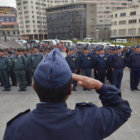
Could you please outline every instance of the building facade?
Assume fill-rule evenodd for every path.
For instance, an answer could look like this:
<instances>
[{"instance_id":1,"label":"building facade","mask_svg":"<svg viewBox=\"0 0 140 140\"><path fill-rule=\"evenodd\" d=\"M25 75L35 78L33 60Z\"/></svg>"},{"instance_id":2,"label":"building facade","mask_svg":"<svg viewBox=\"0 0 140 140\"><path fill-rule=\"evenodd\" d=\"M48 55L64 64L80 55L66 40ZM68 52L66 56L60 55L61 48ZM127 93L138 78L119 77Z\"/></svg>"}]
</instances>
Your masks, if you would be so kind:
<instances>
[{"instance_id":1,"label":"building facade","mask_svg":"<svg viewBox=\"0 0 140 140\"><path fill-rule=\"evenodd\" d=\"M16 9L12 7L6 7L2 6L4 7L0 7L0 35L1 37L6 36L11 37L15 37L19 36L19 28L17 20L16 11Z\"/></svg>"},{"instance_id":2,"label":"building facade","mask_svg":"<svg viewBox=\"0 0 140 140\"><path fill-rule=\"evenodd\" d=\"M93 2L97 4L97 25L96 34L98 34L99 38L99 40L110 40L110 34L111 22L112 16L111 18L112 13L110 13L114 10L127 8L132 6L133 0L49 0L48 6L50 7L51 6L61 5L63 4L75 2Z\"/></svg>"},{"instance_id":3,"label":"building facade","mask_svg":"<svg viewBox=\"0 0 140 140\"><path fill-rule=\"evenodd\" d=\"M48 34L48 38L55 39L53 38L64 39L75 39L73 38L79 39L83 39L86 37L90 37L94 39L96 38L96 4L92 3L70 3L72 4L67 4L50 8L47 9L47 18Z\"/></svg>"},{"instance_id":4,"label":"building facade","mask_svg":"<svg viewBox=\"0 0 140 140\"><path fill-rule=\"evenodd\" d=\"M47 38L47 28L46 17L46 13L47 1L45 0L16 0L17 10L18 19L20 34L23 38L34 39L43 39Z\"/></svg>"},{"instance_id":5,"label":"building facade","mask_svg":"<svg viewBox=\"0 0 140 140\"><path fill-rule=\"evenodd\" d=\"M111 35L111 39L114 40L118 38L123 39L127 39L129 43L130 42L135 42L136 44L136 42L140 43L140 4L136 5L135 4L132 8L124 9L126 10L121 10L113 11L112 14L113 18L112 18Z\"/></svg>"}]
</instances>

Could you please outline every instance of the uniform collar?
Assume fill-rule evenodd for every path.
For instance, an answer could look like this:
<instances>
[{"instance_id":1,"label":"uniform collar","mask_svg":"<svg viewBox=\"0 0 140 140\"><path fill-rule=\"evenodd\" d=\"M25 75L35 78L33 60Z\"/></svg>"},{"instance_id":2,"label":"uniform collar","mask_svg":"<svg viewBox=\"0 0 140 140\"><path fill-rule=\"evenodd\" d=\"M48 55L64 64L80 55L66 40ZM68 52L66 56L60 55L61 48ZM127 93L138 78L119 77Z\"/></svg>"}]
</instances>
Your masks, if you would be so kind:
<instances>
[{"instance_id":1,"label":"uniform collar","mask_svg":"<svg viewBox=\"0 0 140 140\"><path fill-rule=\"evenodd\" d=\"M40 102L42 103L38 103L36 106L36 110L35 108L34 112L64 112L68 110L67 105L65 102L59 103L50 103Z\"/></svg>"}]
</instances>

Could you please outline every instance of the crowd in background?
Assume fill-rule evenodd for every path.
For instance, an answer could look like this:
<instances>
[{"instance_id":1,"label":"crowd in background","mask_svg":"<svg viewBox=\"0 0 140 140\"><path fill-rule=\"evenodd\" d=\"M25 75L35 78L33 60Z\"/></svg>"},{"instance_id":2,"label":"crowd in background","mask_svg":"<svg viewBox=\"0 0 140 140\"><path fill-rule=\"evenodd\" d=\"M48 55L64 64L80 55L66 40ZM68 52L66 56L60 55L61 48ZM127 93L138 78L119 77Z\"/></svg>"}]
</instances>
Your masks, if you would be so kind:
<instances>
[{"instance_id":1,"label":"crowd in background","mask_svg":"<svg viewBox=\"0 0 140 140\"><path fill-rule=\"evenodd\" d=\"M66 58L65 58L69 65L73 73L76 73L90 77L92 77L92 72L94 69L94 76L93 78L97 79L104 83L105 83L107 79L110 83L110 84L115 86L120 89L121 89L121 80L122 82L124 68L127 67L130 69L130 88L132 91L135 90L140 90L137 88L139 83L140 77L140 46L124 47L123 50L120 46L112 47L109 46L105 48L101 45L98 45L94 47L92 47L88 45L80 46L81 45L76 45L71 47L70 46L66 46L62 48L57 47L56 45L55 48L59 48L62 52L62 50L66 51ZM11 90L11 86L15 86L19 85L19 91L25 91L27 90L27 86L31 86L32 85L33 75L37 67L37 66L43 58L44 57L54 48L54 46L45 46L34 45L30 46L29 46L25 49L15 49L11 48L7 49L1 49L0 52L0 82L4 89L3 91L9 91ZM73 81L73 90L77 91L76 90L77 85L76 81ZM89 90L84 88L83 90Z\"/></svg>"}]
</instances>

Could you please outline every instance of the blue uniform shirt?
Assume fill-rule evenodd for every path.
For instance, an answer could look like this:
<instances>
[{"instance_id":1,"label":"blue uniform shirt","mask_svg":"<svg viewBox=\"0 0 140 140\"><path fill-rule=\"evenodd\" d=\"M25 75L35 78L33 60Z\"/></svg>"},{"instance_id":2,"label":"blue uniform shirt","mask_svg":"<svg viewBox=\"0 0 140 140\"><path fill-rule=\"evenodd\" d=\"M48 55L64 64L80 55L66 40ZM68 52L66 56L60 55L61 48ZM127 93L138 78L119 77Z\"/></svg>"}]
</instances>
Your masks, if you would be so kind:
<instances>
[{"instance_id":1,"label":"blue uniform shirt","mask_svg":"<svg viewBox=\"0 0 140 140\"><path fill-rule=\"evenodd\" d=\"M95 58L95 69L98 69L96 70L101 69L107 69L108 67L108 56L104 55L103 56L99 55L96 57Z\"/></svg>"},{"instance_id":2,"label":"blue uniform shirt","mask_svg":"<svg viewBox=\"0 0 140 140\"><path fill-rule=\"evenodd\" d=\"M140 53L132 53L130 56L129 60L128 63L129 61L128 66L131 68L136 68L140 69Z\"/></svg>"},{"instance_id":3,"label":"blue uniform shirt","mask_svg":"<svg viewBox=\"0 0 140 140\"><path fill-rule=\"evenodd\" d=\"M71 56L67 55L65 59L66 59L67 63L68 63L71 70L76 70L78 67L78 60L76 56L77 55L73 55Z\"/></svg>"},{"instance_id":4,"label":"blue uniform shirt","mask_svg":"<svg viewBox=\"0 0 140 140\"><path fill-rule=\"evenodd\" d=\"M103 105L102 107L98 107L92 103L80 103L76 104L75 110L68 109L66 103L45 103L37 104L36 109L31 112L27 111L20 114L10 121L8 122L4 137L4 140L61 140L101 140L108 136L121 126L125 122L127 121L130 116L131 112L128 102L124 100L119 96L120 90L112 86L107 86L103 85L101 89L97 91L100 95L99 97Z\"/></svg>"},{"instance_id":5,"label":"blue uniform shirt","mask_svg":"<svg viewBox=\"0 0 140 140\"><path fill-rule=\"evenodd\" d=\"M125 67L126 63L126 59L124 54L115 54L110 57L111 58L110 61L110 66L113 68L119 69L123 69Z\"/></svg>"},{"instance_id":6,"label":"blue uniform shirt","mask_svg":"<svg viewBox=\"0 0 140 140\"><path fill-rule=\"evenodd\" d=\"M86 54L88 55L83 54L82 56L81 54L80 61L80 65L82 69L83 69L87 68L92 69L94 65L93 56L90 54Z\"/></svg>"}]
</instances>

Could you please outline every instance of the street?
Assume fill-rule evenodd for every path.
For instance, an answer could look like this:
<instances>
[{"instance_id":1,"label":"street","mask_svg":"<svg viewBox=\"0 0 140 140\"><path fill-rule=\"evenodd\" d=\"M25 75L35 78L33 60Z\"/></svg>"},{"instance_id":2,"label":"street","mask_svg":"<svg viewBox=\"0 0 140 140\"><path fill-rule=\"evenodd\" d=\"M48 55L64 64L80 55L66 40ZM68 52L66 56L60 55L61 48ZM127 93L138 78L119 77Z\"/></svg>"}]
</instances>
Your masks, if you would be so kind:
<instances>
[{"instance_id":1,"label":"street","mask_svg":"<svg viewBox=\"0 0 140 140\"><path fill-rule=\"evenodd\" d=\"M4 92L2 91L3 87L0 87L0 140L2 139L6 125L7 121L9 120L19 113L25 111L25 110L30 108L31 110L35 108L36 103L40 102L39 101L36 94L35 93L30 86L30 88L28 88L27 92L18 92L18 87L12 87L12 90L9 92ZM126 68L125 70L123 79L122 84L122 94L123 98L128 100L132 109L132 115L130 119L118 130L112 135L105 140L140 140L140 91L135 91L131 92L129 82L129 78L130 78L129 74L130 74L128 69ZM75 107L75 103L77 102L90 101L98 105L99 106L101 106L100 100L98 98L98 94L95 93L95 91L88 91L84 92L81 87L77 87L77 92L73 92L68 101L67 100L68 106L68 107L72 109Z\"/></svg>"}]
</instances>

